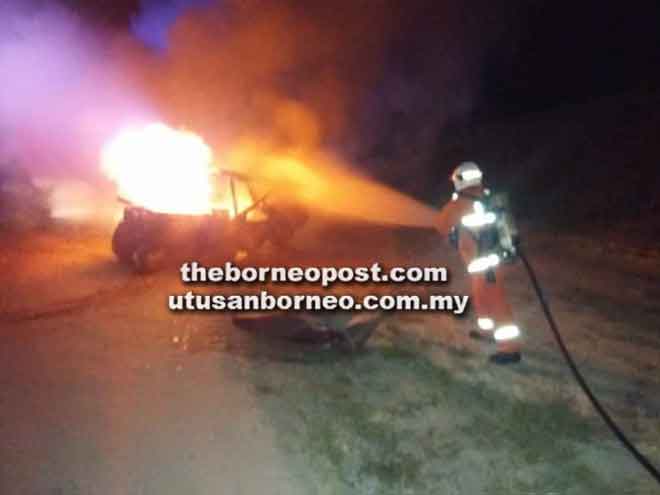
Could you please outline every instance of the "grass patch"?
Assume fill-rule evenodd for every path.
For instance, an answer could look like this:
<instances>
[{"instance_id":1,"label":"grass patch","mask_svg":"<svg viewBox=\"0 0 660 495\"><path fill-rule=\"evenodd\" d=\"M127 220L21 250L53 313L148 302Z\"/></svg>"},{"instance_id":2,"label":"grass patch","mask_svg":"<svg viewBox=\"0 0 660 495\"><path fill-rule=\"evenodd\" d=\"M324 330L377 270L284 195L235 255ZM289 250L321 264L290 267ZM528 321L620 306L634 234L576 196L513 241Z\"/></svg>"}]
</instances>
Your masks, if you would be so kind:
<instances>
[{"instance_id":1,"label":"grass patch","mask_svg":"<svg viewBox=\"0 0 660 495\"><path fill-rule=\"evenodd\" d=\"M329 361L326 356L317 362L283 366L282 373L263 374L263 369L254 379L262 390L278 390L277 394L262 394L267 412L271 415L284 448L306 466L316 481L319 493L375 493L379 494L428 493L629 493L639 473L621 451L604 444L594 424L575 414L565 403L521 400L500 391L489 381L465 382L412 348L382 347L348 359ZM583 452L592 450L608 460L617 471L605 472ZM490 379L499 379L495 372Z\"/></svg>"}]
</instances>

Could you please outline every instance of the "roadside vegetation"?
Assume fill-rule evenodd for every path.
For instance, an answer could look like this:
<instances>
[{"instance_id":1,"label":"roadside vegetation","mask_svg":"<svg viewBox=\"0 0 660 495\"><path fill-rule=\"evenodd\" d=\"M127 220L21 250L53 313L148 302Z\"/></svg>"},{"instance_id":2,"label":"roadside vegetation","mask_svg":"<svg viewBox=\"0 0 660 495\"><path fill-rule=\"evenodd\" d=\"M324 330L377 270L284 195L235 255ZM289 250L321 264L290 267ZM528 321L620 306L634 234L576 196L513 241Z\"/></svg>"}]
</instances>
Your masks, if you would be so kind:
<instances>
[{"instance_id":1,"label":"roadside vegetation","mask_svg":"<svg viewBox=\"0 0 660 495\"><path fill-rule=\"evenodd\" d=\"M514 372L497 368L484 371L480 356L448 351L441 347L398 337L386 332L363 353L349 356L326 353L306 356L299 361L276 364L282 370L267 373L259 364L249 370L257 395L278 432L282 447L303 466L300 475L315 487L315 493L403 494L407 493L562 494L598 493L602 494L653 493L646 476L611 439L597 418L582 414L556 393L542 394L548 387L533 387L540 380L527 375L531 369L528 364ZM507 393L498 381L506 382L517 390ZM510 383L514 374L522 376Z\"/></svg>"}]
</instances>

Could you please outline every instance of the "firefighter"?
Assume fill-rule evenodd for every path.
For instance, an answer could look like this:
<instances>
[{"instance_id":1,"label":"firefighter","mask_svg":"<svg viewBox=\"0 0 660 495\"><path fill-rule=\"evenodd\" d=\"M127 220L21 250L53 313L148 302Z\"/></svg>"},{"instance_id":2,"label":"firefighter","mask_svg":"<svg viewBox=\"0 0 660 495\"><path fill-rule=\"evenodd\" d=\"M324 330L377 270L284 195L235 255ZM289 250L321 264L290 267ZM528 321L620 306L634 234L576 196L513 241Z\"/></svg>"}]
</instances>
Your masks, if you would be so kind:
<instances>
[{"instance_id":1,"label":"firefighter","mask_svg":"<svg viewBox=\"0 0 660 495\"><path fill-rule=\"evenodd\" d=\"M504 364L519 362L521 358L520 345L520 331L514 320L511 308L506 298L498 266L501 260L497 253L489 251L488 238L496 219L496 214L486 208L489 191L483 187L481 170L474 162L465 162L456 168L451 176L455 191L450 202L444 206L437 218L436 227L443 235L448 236L450 243L458 250L471 278L472 301L476 314L477 329L470 332L471 337L495 342L496 351L490 358L493 363Z\"/></svg>"}]
</instances>

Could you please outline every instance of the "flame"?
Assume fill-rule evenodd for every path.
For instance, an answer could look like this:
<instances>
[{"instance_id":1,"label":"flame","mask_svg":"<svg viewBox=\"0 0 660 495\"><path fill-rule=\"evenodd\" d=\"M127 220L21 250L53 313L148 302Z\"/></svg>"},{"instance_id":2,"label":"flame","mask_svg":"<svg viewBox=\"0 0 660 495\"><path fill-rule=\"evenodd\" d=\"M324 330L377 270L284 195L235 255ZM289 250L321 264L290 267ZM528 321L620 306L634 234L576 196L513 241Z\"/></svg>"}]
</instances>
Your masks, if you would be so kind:
<instances>
[{"instance_id":1,"label":"flame","mask_svg":"<svg viewBox=\"0 0 660 495\"><path fill-rule=\"evenodd\" d=\"M213 165L213 153L201 137L187 131L175 130L159 122L142 127L126 128L105 146L102 156L102 168L109 177L116 182L120 197L132 203L156 212L180 214L209 214L222 209L232 218L246 210L255 200L245 181L222 174ZM243 172L253 178L256 186L261 181L266 181L269 198L298 201L312 209L320 210L328 214L380 223L426 227L432 226L436 213L434 209L384 185L357 174L336 159L318 152L278 152L245 140L226 149L223 158L231 170Z\"/></svg>"},{"instance_id":2,"label":"flame","mask_svg":"<svg viewBox=\"0 0 660 495\"><path fill-rule=\"evenodd\" d=\"M125 128L116 137L106 144L102 152L101 162L104 173L117 184L119 197L155 212L198 215L211 213L214 207L212 177L213 171L211 150L201 137L191 132L173 129L162 123L153 123L145 126Z\"/></svg>"},{"instance_id":3,"label":"flame","mask_svg":"<svg viewBox=\"0 0 660 495\"><path fill-rule=\"evenodd\" d=\"M253 173L276 186L270 196L277 197L278 193L294 198L311 209L317 210L329 215L384 224L430 228L434 226L437 210L381 183L360 175L335 157L323 153L303 150L286 153L270 150L256 142L246 140L228 151L222 159L233 169L241 170L249 174Z\"/></svg>"}]
</instances>

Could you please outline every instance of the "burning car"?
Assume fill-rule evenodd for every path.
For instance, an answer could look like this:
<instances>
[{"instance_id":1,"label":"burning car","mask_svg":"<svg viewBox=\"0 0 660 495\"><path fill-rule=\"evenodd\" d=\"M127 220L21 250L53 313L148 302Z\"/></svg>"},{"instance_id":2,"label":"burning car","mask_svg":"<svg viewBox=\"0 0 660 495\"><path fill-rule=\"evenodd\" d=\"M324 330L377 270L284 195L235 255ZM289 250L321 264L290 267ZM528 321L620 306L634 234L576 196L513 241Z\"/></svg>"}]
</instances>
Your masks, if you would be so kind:
<instances>
[{"instance_id":1,"label":"burning car","mask_svg":"<svg viewBox=\"0 0 660 495\"><path fill-rule=\"evenodd\" d=\"M306 220L305 210L296 204L274 200L267 187L256 187L255 180L243 174L214 166L210 149L199 136L192 133L173 129L163 124L151 124L147 126L126 129L107 145L103 151L102 164L104 171L117 184L119 197L126 205L122 219L116 228L112 240L113 251L119 260L139 272L153 271L169 260L199 258L231 258L242 252L248 254L268 242L280 247L286 245L296 231Z\"/></svg>"},{"instance_id":2,"label":"burning car","mask_svg":"<svg viewBox=\"0 0 660 495\"><path fill-rule=\"evenodd\" d=\"M304 210L296 205L275 204L267 194L257 198L250 179L244 174L223 170L217 174L216 180L219 201L215 202L212 212L208 214L183 214L152 211L142 206L134 205L125 200L126 205L122 219L115 229L112 239L112 248L119 261L139 272L148 272L156 270L169 260L175 260L206 257L231 260L241 253L250 253L260 248L267 241L280 248L286 247L296 231L305 223L307 216Z\"/></svg>"}]
</instances>

